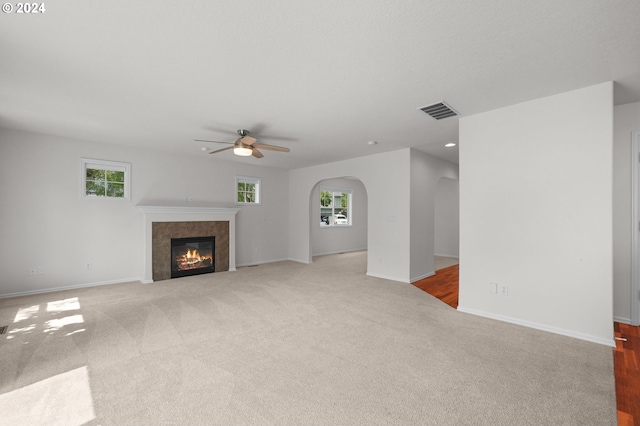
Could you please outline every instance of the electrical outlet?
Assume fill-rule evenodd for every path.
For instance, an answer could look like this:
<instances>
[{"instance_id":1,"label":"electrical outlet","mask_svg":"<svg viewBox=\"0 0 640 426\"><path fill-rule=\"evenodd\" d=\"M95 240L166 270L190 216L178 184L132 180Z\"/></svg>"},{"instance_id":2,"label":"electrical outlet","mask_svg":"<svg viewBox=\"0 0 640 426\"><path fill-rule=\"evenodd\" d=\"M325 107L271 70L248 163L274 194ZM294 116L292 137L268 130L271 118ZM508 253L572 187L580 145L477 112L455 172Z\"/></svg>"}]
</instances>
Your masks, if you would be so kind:
<instances>
[{"instance_id":1,"label":"electrical outlet","mask_svg":"<svg viewBox=\"0 0 640 426\"><path fill-rule=\"evenodd\" d=\"M39 266L33 266L29 268L29 275L41 275L45 273L44 268L45 267Z\"/></svg>"},{"instance_id":2,"label":"electrical outlet","mask_svg":"<svg viewBox=\"0 0 640 426\"><path fill-rule=\"evenodd\" d=\"M498 286L497 283L491 282L490 285L490 294L497 294L497 290Z\"/></svg>"},{"instance_id":3,"label":"electrical outlet","mask_svg":"<svg viewBox=\"0 0 640 426\"><path fill-rule=\"evenodd\" d=\"M507 296L508 294L508 285L506 284L500 284L500 294L504 296Z\"/></svg>"}]
</instances>

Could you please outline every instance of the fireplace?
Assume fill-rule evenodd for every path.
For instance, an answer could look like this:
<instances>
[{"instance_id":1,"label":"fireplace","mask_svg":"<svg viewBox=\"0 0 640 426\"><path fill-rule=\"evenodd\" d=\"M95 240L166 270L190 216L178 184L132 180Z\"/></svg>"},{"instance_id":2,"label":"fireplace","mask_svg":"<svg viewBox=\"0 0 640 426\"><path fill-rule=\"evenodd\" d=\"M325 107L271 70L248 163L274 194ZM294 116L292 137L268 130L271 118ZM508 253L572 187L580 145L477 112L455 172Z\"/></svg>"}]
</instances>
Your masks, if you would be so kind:
<instances>
[{"instance_id":1,"label":"fireplace","mask_svg":"<svg viewBox=\"0 0 640 426\"><path fill-rule=\"evenodd\" d=\"M230 271L236 271L236 245L235 241L236 231L236 216L238 208L195 206L147 205L138 205L135 209L144 215L145 266L142 282L146 284L171 279L171 265L173 261L170 257L171 249L171 238L178 238L208 236L215 236L214 262L215 272Z\"/></svg>"},{"instance_id":2,"label":"fireplace","mask_svg":"<svg viewBox=\"0 0 640 426\"><path fill-rule=\"evenodd\" d=\"M171 238L171 278L181 277L215 272L215 236L209 236L205 237Z\"/></svg>"}]
</instances>

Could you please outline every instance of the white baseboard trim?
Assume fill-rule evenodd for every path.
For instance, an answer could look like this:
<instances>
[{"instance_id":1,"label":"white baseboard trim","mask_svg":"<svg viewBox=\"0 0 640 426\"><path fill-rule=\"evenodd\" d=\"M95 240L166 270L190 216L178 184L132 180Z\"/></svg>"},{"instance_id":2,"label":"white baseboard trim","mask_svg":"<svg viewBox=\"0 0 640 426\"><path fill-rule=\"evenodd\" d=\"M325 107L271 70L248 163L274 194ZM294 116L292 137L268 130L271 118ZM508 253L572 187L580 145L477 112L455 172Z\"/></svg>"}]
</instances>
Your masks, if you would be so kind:
<instances>
[{"instance_id":1,"label":"white baseboard trim","mask_svg":"<svg viewBox=\"0 0 640 426\"><path fill-rule=\"evenodd\" d=\"M434 270L433 272L428 273L420 276L411 278L410 282L413 283L420 280L433 276L436 274Z\"/></svg>"},{"instance_id":2,"label":"white baseboard trim","mask_svg":"<svg viewBox=\"0 0 640 426\"><path fill-rule=\"evenodd\" d=\"M444 254L440 253L434 253L434 256L445 257L453 258L458 259L459 259L459 255Z\"/></svg>"},{"instance_id":3,"label":"white baseboard trim","mask_svg":"<svg viewBox=\"0 0 640 426\"><path fill-rule=\"evenodd\" d=\"M364 248L360 248L343 250L319 253L315 253L312 255L313 257L318 256L330 255L335 254L348 253L353 252L366 251L367 249L365 246Z\"/></svg>"},{"instance_id":4,"label":"white baseboard trim","mask_svg":"<svg viewBox=\"0 0 640 426\"><path fill-rule=\"evenodd\" d=\"M410 281L396 277L382 275L371 273L367 271L366 275L371 277L383 279L403 283L410 284Z\"/></svg>"},{"instance_id":5,"label":"white baseboard trim","mask_svg":"<svg viewBox=\"0 0 640 426\"><path fill-rule=\"evenodd\" d=\"M119 284L133 282L143 282L142 278L138 277L134 277L132 278L128 278L81 284L69 286L49 288L45 289L32 290L23 292L19 292L6 294L0 294L0 299L38 294L49 293L68 290L100 286L115 284Z\"/></svg>"},{"instance_id":6,"label":"white baseboard trim","mask_svg":"<svg viewBox=\"0 0 640 426\"><path fill-rule=\"evenodd\" d=\"M251 262L249 263L237 264L236 267L243 267L259 265L264 264L279 262L291 260L287 258L283 258L281 259L265 260L261 261Z\"/></svg>"},{"instance_id":7,"label":"white baseboard trim","mask_svg":"<svg viewBox=\"0 0 640 426\"><path fill-rule=\"evenodd\" d=\"M313 262L309 260L305 260L293 258L284 259L291 261L304 264L309 264L313 263Z\"/></svg>"},{"instance_id":8,"label":"white baseboard trim","mask_svg":"<svg viewBox=\"0 0 640 426\"><path fill-rule=\"evenodd\" d=\"M496 320L523 326L574 338L612 347L616 347L613 337L610 339L606 339L569 330L528 321L510 317L490 313L473 309L469 309L459 305L457 310L461 312L483 317Z\"/></svg>"},{"instance_id":9,"label":"white baseboard trim","mask_svg":"<svg viewBox=\"0 0 640 426\"><path fill-rule=\"evenodd\" d=\"M625 324L631 325L631 320L630 318L626 318L615 316L614 317L614 322L624 323Z\"/></svg>"}]
</instances>

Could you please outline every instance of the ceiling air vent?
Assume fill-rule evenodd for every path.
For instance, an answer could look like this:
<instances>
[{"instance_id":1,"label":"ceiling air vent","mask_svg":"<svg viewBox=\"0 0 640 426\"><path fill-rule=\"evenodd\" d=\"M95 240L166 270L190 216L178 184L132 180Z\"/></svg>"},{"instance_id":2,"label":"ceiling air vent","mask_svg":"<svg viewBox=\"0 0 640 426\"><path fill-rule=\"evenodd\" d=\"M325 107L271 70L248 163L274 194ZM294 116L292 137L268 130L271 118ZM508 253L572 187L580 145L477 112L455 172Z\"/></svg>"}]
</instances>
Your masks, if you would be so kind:
<instances>
[{"instance_id":1,"label":"ceiling air vent","mask_svg":"<svg viewBox=\"0 0 640 426\"><path fill-rule=\"evenodd\" d=\"M450 117L459 115L456 111L455 111L448 105L444 101L437 103L418 108L429 115L437 120L439 120Z\"/></svg>"}]
</instances>

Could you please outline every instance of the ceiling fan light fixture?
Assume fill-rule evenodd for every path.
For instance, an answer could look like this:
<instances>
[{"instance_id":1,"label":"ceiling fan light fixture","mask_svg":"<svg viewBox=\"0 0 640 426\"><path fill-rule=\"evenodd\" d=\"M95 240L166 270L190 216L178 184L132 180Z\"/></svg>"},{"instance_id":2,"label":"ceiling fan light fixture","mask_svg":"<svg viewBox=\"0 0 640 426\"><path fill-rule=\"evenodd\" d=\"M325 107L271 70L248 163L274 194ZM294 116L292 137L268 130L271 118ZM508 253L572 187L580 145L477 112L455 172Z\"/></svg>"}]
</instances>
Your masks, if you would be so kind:
<instances>
[{"instance_id":1,"label":"ceiling fan light fixture","mask_svg":"<svg viewBox=\"0 0 640 426\"><path fill-rule=\"evenodd\" d=\"M249 148L243 146L237 147L236 145L233 150L235 155L242 156L251 156L253 151L251 150L253 149Z\"/></svg>"},{"instance_id":2,"label":"ceiling fan light fixture","mask_svg":"<svg viewBox=\"0 0 640 426\"><path fill-rule=\"evenodd\" d=\"M194 139L194 141L228 144L230 146L212 151L207 148L203 147L202 150L207 150L210 154L214 154L229 150L233 150L234 154L240 156L252 156L258 158L263 158L264 156L259 149L269 150L283 152L290 152L289 148L273 145L258 143L254 143L258 141L255 137L249 136L249 131L241 129L237 131L240 137L234 142L228 142L212 140L206 140Z\"/></svg>"}]
</instances>

